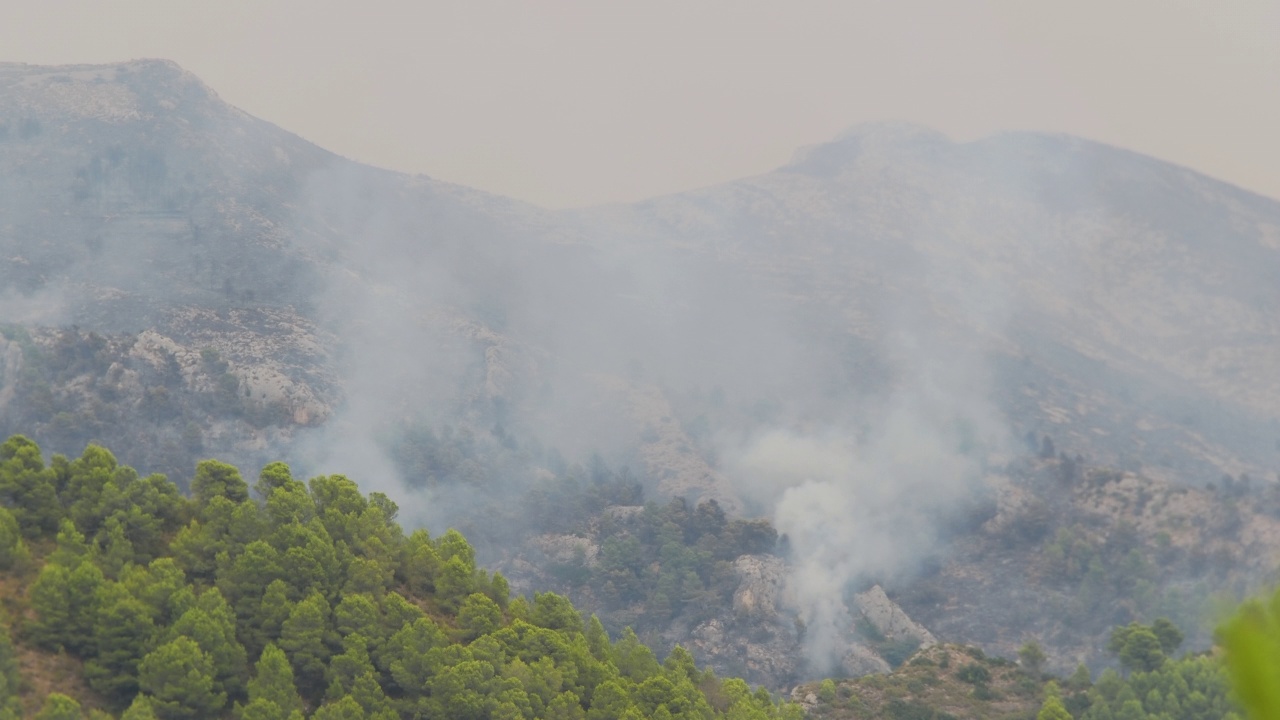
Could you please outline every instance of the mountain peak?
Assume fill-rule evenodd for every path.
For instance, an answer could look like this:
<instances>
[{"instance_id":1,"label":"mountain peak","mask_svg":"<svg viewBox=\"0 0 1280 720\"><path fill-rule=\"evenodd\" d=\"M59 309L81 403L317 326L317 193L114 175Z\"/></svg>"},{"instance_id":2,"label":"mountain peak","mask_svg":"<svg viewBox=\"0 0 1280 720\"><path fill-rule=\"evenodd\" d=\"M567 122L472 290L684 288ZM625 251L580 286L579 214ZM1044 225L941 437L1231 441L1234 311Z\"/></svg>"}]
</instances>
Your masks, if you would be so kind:
<instances>
[{"instance_id":1,"label":"mountain peak","mask_svg":"<svg viewBox=\"0 0 1280 720\"><path fill-rule=\"evenodd\" d=\"M89 119L116 122L139 119L194 104L212 103L219 106L223 105L218 96L195 75L172 61L161 59L136 59L115 63L96 65L87 64L50 66L19 63L0 63L0 109L9 109L20 117L47 120L73 121Z\"/></svg>"},{"instance_id":2,"label":"mountain peak","mask_svg":"<svg viewBox=\"0 0 1280 720\"><path fill-rule=\"evenodd\" d=\"M799 149L784 169L811 174L828 176L837 174L869 153L875 155L890 153L895 154L950 146L953 142L945 134L928 127L904 121L864 122L850 127L828 142Z\"/></svg>"},{"instance_id":3,"label":"mountain peak","mask_svg":"<svg viewBox=\"0 0 1280 720\"><path fill-rule=\"evenodd\" d=\"M846 142L852 140L882 144L950 143L951 139L943 133L930 127L907 121L892 120L894 121L874 121L854 124L839 134L833 142Z\"/></svg>"}]
</instances>

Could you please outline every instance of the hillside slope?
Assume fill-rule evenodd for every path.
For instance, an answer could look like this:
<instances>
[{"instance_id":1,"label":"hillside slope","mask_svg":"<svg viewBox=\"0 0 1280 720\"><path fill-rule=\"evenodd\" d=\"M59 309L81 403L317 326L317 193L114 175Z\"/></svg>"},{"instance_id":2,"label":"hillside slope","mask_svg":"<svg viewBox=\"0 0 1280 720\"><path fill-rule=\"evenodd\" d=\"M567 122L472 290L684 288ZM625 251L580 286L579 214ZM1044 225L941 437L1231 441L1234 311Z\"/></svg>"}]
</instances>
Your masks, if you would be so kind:
<instances>
[{"instance_id":1,"label":"hillside slope","mask_svg":"<svg viewBox=\"0 0 1280 720\"><path fill-rule=\"evenodd\" d=\"M1151 158L1071 137L1016 133L961 144L919 127L890 124L858 127L830 143L803 150L791 164L762 176L627 206L587 212L601 234L678 248L689 260L731 268L763 287L773 305L792 308L814 353L832 349L831 336L844 337L846 359L863 342L876 362L846 363L836 382L883 381L875 366L904 367L908 359L893 354L964 346L982 357L991 394L1018 432L1052 435L1059 445L1106 462L1201 485L1227 473L1273 474L1280 459L1280 387L1271 369L1280 366L1280 284L1280 203ZM908 335L916 344L901 349L900 335Z\"/></svg>"},{"instance_id":2,"label":"hillside slope","mask_svg":"<svg viewBox=\"0 0 1280 720\"><path fill-rule=\"evenodd\" d=\"M1022 133L963 143L908 125L861 126L765 175L629 205L551 212L460 186L359 166L227 105L192 75L163 60L100 66L0 65L0 433L27 432L46 449L76 457L92 439L186 487L197 460L215 455L250 468L283 457L308 475L365 467L362 483L399 501L406 524L484 526L488 499L499 498L504 526L481 545L486 560L533 564L513 542L536 534L573 535L584 553L609 539L591 526L548 533L516 501L549 479L588 479L595 459L629 476L661 508L675 497L695 510L712 500L732 519L767 518L784 538L782 567L758 549L704 563L682 555L628 570L640 581L676 566L702 576L679 586L738 603L734 581L754 576L786 585L772 619L715 626L674 612L696 595L667 595L669 625L647 628L665 644L700 637L704 653L729 663L730 648L761 648L749 634L767 625L787 657L749 667L781 682L838 667L852 626L851 597L877 583L940 638L988 643L1006 653L1032 633L1067 661L1098 661L1097 640L1110 622L1087 609L1119 597L1114 620L1149 619L1171 591L1222 584L1235 595L1265 578L1274 549L1270 504L1280 453L1280 204L1164 162L1075 138ZM1157 590L1124 586L1112 574L1132 551L1165 573ZM1012 587L1019 621L991 617L992 599ZM1088 580L1096 557L1106 589L1082 598L1069 584ZM1090 620L1056 639L1064 612ZM529 583L557 582L551 567L531 567Z\"/></svg>"}]
</instances>

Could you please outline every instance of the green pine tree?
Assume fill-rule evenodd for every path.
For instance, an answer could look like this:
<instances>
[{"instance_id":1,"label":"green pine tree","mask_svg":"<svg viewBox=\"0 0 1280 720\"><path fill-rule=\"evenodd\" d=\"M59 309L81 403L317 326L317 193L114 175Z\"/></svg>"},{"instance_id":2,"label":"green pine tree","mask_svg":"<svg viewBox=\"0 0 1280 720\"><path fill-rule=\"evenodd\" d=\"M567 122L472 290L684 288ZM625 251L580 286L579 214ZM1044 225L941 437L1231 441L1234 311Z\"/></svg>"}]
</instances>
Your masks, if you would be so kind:
<instances>
[{"instance_id":1,"label":"green pine tree","mask_svg":"<svg viewBox=\"0 0 1280 720\"><path fill-rule=\"evenodd\" d=\"M159 720L153 708L150 700L147 696L139 694L121 716L119 720Z\"/></svg>"},{"instance_id":2,"label":"green pine tree","mask_svg":"<svg viewBox=\"0 0 1280 720\"><path fill-rule=\"evenodd\" d=\"M147 694L156 715L163 720L182 720L217 717L226 704L226 694L215 689L216 679L214 662L192 638L181 636L149 653L139 665L139 683L141 690Z\"/></svg>"},{"instance_id":3,"label":"green pine tree","mask_svg":"<svg viewBox=\"0 0 1280 720\"><path fill-rule=\"evenodd\" d=\"M458 625L464 632L464 639L469 641L497 630L502 624L502 611L498 604L486 595L479 593L472 593L462 603L458 613Z\"/></svg>"},{"instance_id":4,"label":"green pine tree","mask_svg":"<svg viewBox=\"0 0 1280 720\"><path fill-rule=\"evenodd\" d=\"M1036 720L1072 720L1072 716L1066 709L1061 700L1056 683L1050 682L1046 688L1046 698L1041 708L1037 714Z\"/></svg>"},{"instance_id":5,"label":"green pine tree","mask_svg":"<svg viewBox=\"0 0 1280 720\"><path fill-rule=\"evenodd\" d=\"M318 593L314 593L292 606L289 617L283 622L279 645L289 658L294 669L297 685L305 697L318 698L324 690L326 669L330 654L328 645L330 608L323 596Z\"/></svg>"},{"instance_id":6,"label":"green pine tree","mask_svg":"<svg viewBox=\"0 0 1280 720\"><path fill-rule=\"evenodd\" d=\"M156 629L150 610L144 603L121 591L100 613L95 628L96 655L85 663L85 674L91 687L107 697L118 707L128 703L138 692L138 665L151 647Z\"/></svg>"},{"instance_id":7,"label":"green pine tree","mask_svg":"<svg viewBox=\"0 0 1280 720\"><path fill-rule=\"evenodd\" d=\"M294 682L293 670L284 652L274 644L268 644L257 662L253 679L248 682L248 696L251 704L260 701L271 704L280 711L282 718L303 709L303 704Z\"/></svg>"},{"instance_id":8,"label":"green pine tree","mask_svg":"<svg viewBox=\"0 0 1280 720\"><path fill-rule=\"evenodd\" d=\"M49 694L45 699L40 710L35 717L35 720L83 720L83 716L80 703L74 699L61 693L54 692Z\"/></svg>"},{"instance_id":9,"label":"green pine tree","mask_svg":"<svg viewBox=\"0 0 1280 720\"><path fill-rule=\"evenodd\" d=\"M0 625L0 720L19 720L22 714L22 709L19 695L21 680L18 658L7 626Z\"/></svg>"},{"instance_id":10,"label":"green pine tree","mask_svg":"<svg viewBox=\"0 0 1280 720\"><path fill-rule=\"evenodd\" d=\"M230 698L238 698L243 696L248 674L246 651L237 639L235 616L217 588L210 588L199 595L195 605L186 611L168 630L166 636L169 640L179 636L185 636L195 641L203 652L207 654L213 663L215 674L215 691L226 693Z\"/></svg>"}]
</instances>

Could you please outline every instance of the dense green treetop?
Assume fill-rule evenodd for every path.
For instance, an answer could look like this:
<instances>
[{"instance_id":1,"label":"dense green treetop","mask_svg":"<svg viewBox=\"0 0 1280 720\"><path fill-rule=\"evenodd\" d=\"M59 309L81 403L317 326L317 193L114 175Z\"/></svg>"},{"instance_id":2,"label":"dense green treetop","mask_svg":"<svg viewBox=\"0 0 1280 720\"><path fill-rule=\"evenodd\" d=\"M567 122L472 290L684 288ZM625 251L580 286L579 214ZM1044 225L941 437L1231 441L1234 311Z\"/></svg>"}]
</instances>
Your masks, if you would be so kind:
<instances>
[{"instance_id":1,"label":"dense green treetop","mask_svg":"<svg viewBox=\"0 0 1280 720\"><path fill-rule=\"evenodd\" d=\"M566 598L549 593L511 600L505 579L476 567L474 548L454 529L434 539L423 529L406 535L395 521L396 504L381 494L364 495L351 479L333 474L301 482L280 462L265 467L251 488L235 467L211 460L198 464L189 499L161 476L141 477L101 447L89 446L80 458L44 461L34 443L16 436L0 446L0 571L17 580L19 608L0 634L0 720L25 714L51 718L111 717L280 719L510 718L794 718L802 712L732 680L720 681L679 647L662 664L629 631L612 643L597 619L585 620ZM18 643L37 652L80 659L84 691L34 697L20 679L8 627Z\"/></svg>"}]
</instances>

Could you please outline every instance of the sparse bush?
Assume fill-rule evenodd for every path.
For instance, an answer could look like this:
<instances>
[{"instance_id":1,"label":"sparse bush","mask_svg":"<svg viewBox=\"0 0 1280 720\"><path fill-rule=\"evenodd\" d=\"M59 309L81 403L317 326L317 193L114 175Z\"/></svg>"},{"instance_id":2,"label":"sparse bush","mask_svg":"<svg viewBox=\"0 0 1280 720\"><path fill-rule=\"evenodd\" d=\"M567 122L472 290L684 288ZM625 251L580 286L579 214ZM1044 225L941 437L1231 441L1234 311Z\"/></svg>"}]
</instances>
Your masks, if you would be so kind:
<instances>
[{"instance_id":1,"label":"sparse bush","mask_svg":"<svg viewBox=\"0 0 1280 720\"><path fill-rule=\"evenodd\" d=\"M937 710L922 703L897 699L893 699L885 705L885 715L893 720L955 720L954 716Z\"/></svg>"},{"instance_id":2,"label":"sparse bush","mask_svg":"<svg viewBox=\"0 0 1280 720\"><path fill-rule=\"evenodd\" d=\"M878 643L876 649L883 658L893 667L900 667L919 647L919 643L911 638L900 638L896 640Z\"/></svg>"},{"instance_id":3,"label":"sparse bush","mask_svg":"<svg viewBox=\"0 0 1280 720\"><path fill-rule=\"evenodd\" d=\"M1032 640L1021 647L1018 652L1019 661L1027 672L1035 676L1039 676L1041 668L1047 657L1038 642Z\"/></svg>"},{"instance_id":4,"label":"sparse bush","mask_svg":"<svg viewBox=\"0 0 1280 720\"><path fill-rule=\"evenodd\" d=\"M1001 698L1000 694L991 689L986 683L977 683L972 692L972 696L976 699L984 701L989 701Z\"/></svg>"},{"instance_id":5,"label":"sparse bush","mask_svg":"<svg viewBox=\"0 0 1280 720\"><path fill-rule=\"evenodd\" d=\"M823 680L820 684L818 692L818 696L821 701L829 704L834 702L837 697L837 692L835 684L831 677Z\"/></svg>"},{"instance_id":6,"label":"sparse bush","mask_svg":"<svg viewBox=\"0 0 1280 720\"><path fill-rule=\"evenodd\" d=\"M989 670L981 664L975 663L969 663L959 669L956 674L957 678L964 682L976 685L981 685L987 683L991 680L991 675Z\"/></svg>"}]
</instances>

